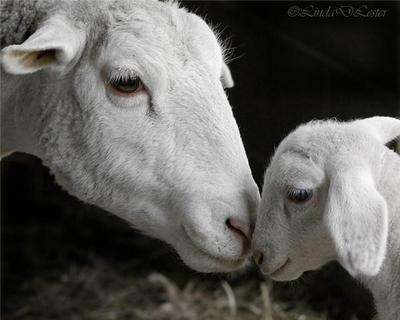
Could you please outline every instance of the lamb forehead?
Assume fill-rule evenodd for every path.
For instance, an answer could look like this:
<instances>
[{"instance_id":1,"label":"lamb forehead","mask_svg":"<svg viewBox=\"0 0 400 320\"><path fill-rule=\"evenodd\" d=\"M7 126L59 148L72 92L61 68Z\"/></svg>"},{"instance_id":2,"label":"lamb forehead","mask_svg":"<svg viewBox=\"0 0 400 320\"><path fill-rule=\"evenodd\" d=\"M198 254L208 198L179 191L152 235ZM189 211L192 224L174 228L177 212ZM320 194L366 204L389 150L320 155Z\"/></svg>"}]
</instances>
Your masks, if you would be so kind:
<instances>
[{"instance_id":1,"label":"lamb forehead","mask_svg":"<svg viewBox=\"0 0 400 320\"><path fill-rule=\"evenodd\" d=\"M330 154L337 142L330 140L339 132L338 128L340 123L330 120L328 121L314 121L301 125L288 135L279 145L274 155L271 160L265 175L265 183L273 186L277 184L291 184L290 182L296 181L296 177L303 177L305 173L313 173L317 179L323 174L320 169L323 165L325 154Z\"/></svg>"},{"instance_id":2,"label":"lamb forehead","mask_svg":"<svg viewBox=\"0 0 400 320\"><path fill-rule=\"evenodd\" d=\"M302 188L311 188L315 185L319 184L322 180L324 175L319 165L315 163L309 156L297 150L287 150L278 156L273 158L270 165L267 170L265 178L266 185L268 185L273 188L284 189L289 187Z\"/></svg>"},{"instance_id":3,"label":"lamb forehead","mask_svg":"<svg viewBox=\"0 0 400 320\"><path fill-rule=\"evenodd\" d=\"M345 122L340 122L333 120L320 120L316 121L312 121L301 125L288 135L281 143L276 151L276 155L278 156L284 153L293 152L312 158L315 160L323 156L336 151L345 144L348 145L348 143L353 141L352 137L361 135L359 134L361 133L354 130Z\"/></svg>"},{"instance_id":4,"label":"lamb forehead","mask_svg":"<svg viewBox=\"0 0 400 320\"><path fill-rule=\"evenodd\" d=\"M286 137L279 146L271 162L271 168L273 165L275 171L286 172L285 168L293 167L304 168L304 163L313 163L321 168L337 163L341 162L353 154L357 154L367 150L368 151L371 146L372 141L369 137L369 133L359 128L352 125L352 122L340 122L332 120L326 120L324 121L314 121L301 125Z\"/></svg>"}]
</instances>

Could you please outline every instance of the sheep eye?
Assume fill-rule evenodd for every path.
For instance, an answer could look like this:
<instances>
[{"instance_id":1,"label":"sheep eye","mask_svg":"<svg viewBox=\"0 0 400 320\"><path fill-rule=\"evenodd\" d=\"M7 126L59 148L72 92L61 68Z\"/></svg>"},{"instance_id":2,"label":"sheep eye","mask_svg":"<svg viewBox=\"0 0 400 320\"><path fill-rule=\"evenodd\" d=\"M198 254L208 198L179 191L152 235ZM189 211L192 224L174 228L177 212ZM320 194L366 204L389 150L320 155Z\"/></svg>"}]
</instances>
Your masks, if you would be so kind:
<instances>
[{"instance_id":1,"label":"sheep eye","mask_svg":"<svg viewBox=\"0 0 400 320\"><path fill-rule=\"evenodd\" d=\"M300 203L308 201L312 197L313 193L314 192L310 189L296 189L289 191L288 196L289 200L290 200L296 203Z\"/></svg>"},{"instance_id":2,"label":"sheep eye","mask_svg":"<svg viewBox=\"0 0 400 320\"><path fill-rule=\"evenodd\" d=\"M116 90L120 93L125 94L133 94L138 92L144 89L143 83L142 82L139 77L130 77L126 78L122 78L113 80L110 81L110 85Z\"/></svg>"}]
</instances>

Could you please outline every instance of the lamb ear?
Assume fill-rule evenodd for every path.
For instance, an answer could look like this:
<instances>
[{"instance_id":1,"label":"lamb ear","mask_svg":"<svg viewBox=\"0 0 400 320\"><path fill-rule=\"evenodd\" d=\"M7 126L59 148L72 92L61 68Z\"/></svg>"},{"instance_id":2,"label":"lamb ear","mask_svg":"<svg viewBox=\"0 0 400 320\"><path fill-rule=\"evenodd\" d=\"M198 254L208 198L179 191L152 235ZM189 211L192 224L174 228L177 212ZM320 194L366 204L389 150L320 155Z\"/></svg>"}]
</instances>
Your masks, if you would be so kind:
<instances>
[{"instance_id":1,"label":"lamb ear","mask_svg":"<svg viewBox=\"0 0 400 320\"><path fill-rule=\"evenodd\" d=\"M26 41L21 44L8 46L3 49L1 58L4 69L11 74L23 74L32 73L45 68L51 67L61 70L70 65L79 58L84 46L85 40L85 36L84 32L73 26L63 16L54 16L43 23Z\"/></svg>"},{"instance_id":2,"label":"lamb ear","mask_svg":"<svg viewBox=\"0 0 400 320\"><path fill-rule=\"evenodd\" d=\"M351 275L356 276L362 275L371 276L378 274L385 257L388 232L388 218L387 205L385 200L375 188L372 176L367 170L355 169L351 169L346 172L338 174L331 179L330 188L327 201L326 213L324 217L337 251L339 261Z\"/></svg>"},{"instance_id":3,"label":"lamb ear","mask_svg":"<svg viewBox=\"0 0 400 320\"><path fill-rule=\"evenodd\" d=\"M362 127L365 131L372 132L378 139L378 140L385 144L395 139L400 137L400 120L395 118L389 117L381 117L377 116L373 117L354 121L354 125Z\"/></svg>"},{"instance_id":4,"label":"lamb ear","mask_svg":"<svg viewBox=\"0 0 400 320\"><path fill-rule=\"evenodd\" d=\"M229 68L225 62L224 61L222 65L221 76L221 81L224 88L231 88L234 86L234 82L232 77L231 72Z\"/></svg>"}]
</instances>

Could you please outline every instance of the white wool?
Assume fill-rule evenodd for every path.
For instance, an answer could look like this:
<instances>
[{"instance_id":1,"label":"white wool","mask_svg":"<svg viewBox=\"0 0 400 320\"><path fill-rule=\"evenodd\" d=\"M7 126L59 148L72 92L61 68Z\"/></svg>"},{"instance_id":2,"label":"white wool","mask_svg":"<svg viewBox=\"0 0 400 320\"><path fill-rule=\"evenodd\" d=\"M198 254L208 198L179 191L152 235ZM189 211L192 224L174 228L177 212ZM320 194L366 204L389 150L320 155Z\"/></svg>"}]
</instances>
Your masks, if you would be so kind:
<instances>
[{"instance_id":1,"label":"white wool","mask_svg":"<svg viewBox=\"0 0 400 320\"><path fill-rule=\"evenodd\" d=\"M231 218L245 230L252 223L259 198L258 189L252 177L237 125L223 88L233 84L229 70L224 62L221 48L213 32L201 18L188 12L173 2L161 2L145 0L117 0L39 1L26 5L24 1L2 1L5 25L1 29L2 44L8 44L2 51L2 94L1 98L2 152L12 150L30 153L41 158L55 176L56 180L63 188L83 201L96 205L121 217L142 232L165 241L175 248L185 263L197 270L207 272L230 271L242 265L246 257L246 239L225 222ZM145 89L135 94L125 95L118 93L111 85L112 79L140 77ZM9 34L13 30L18 34L13 40Z\"/></svg>"}]
</instances>

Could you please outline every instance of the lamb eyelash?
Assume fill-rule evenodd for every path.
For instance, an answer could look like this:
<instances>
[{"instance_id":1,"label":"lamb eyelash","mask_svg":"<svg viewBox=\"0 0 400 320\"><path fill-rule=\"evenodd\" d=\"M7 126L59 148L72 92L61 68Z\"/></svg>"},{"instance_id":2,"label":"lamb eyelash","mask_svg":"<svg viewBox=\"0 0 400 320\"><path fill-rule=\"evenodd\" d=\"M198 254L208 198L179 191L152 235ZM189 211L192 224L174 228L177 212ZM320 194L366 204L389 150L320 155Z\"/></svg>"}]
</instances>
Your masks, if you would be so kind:
<instances>
[{"instance_id":1,"label":"lamb eyelash","mask_svg":"<svg viewBox=\"0 0 400 320\"><path fill-rule=\"evenodd\" d=\"M286 187L285 190L286 195L289 196L293 194L297 189L298 191L298 188L292 187Z\"/></svg>"}]
</instances>

